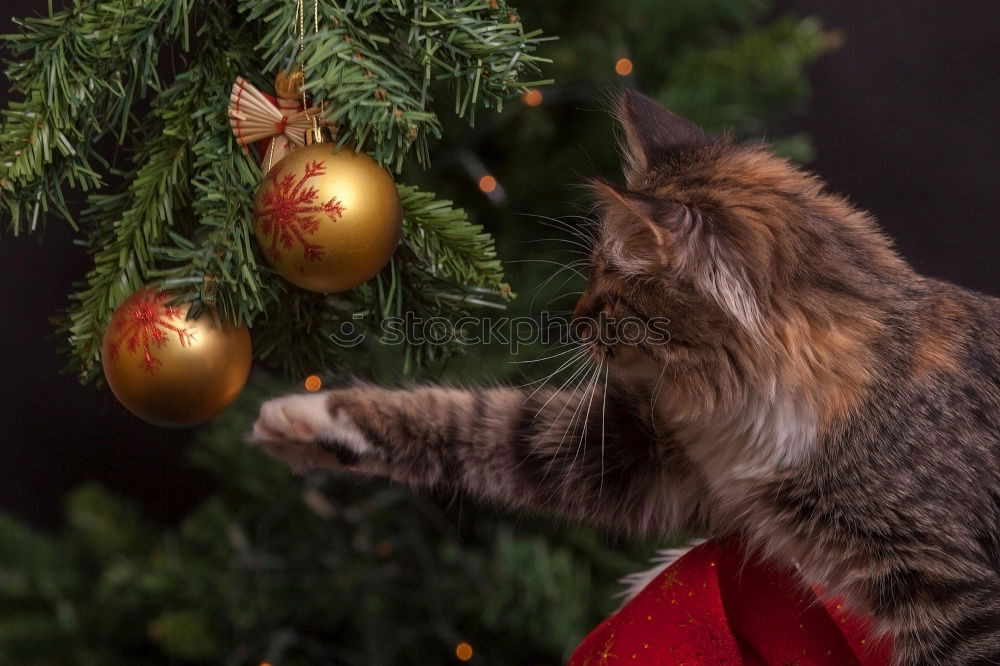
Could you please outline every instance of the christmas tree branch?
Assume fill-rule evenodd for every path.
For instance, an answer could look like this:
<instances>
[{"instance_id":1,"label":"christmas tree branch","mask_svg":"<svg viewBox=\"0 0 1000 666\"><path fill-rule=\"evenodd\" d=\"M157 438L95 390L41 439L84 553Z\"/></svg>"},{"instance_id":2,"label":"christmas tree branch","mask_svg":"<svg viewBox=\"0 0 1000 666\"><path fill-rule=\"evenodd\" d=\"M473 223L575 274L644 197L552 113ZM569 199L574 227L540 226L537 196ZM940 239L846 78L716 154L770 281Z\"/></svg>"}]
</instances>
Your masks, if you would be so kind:
<instances>
[{"instance_id":1,"label":"christmas tree branch","mask_svg":"<svg viewBox=\"0 0 1000 666\"><path fill-rule=\"evenodd\" d=\"M331 122L344 126L339 140L370 150L379 162L397 170L412 149L420 165L428 165L428 141L441 136L440 120L433 109L432 85L440 80L453 83L456 113L473 121L476 105L500 108L502 100L543 82L523 81L523 74L538 72L538 63L546 61L532 53L543 40L539 32L525 33L514 12L502 2L427 3L414 0L378 3L340 3L324 0L319 3L319 31L309 10L313 3L307 0L306 40L301 43L294 3L277 0L242 0L240 7L250 20L264 19L268 27L260 42L267 71L276 71L295 61L303 66L310 96L331 103L326 116Z\"/></svg>"},{"instance_id":2,"label":"christmas tree branch","mask_svg":"<svg viewBox=\"0 0 1000 666\"><path fill-rule=\"evenodd\" d=\"M432 194L419 191L416 187L400 186L399 191L404 213L404 242L428 273L459 285L465 285L489 289L506 294L510 289L503 281L503 270L501 261L497 259L492 236L483 232L480 225L471 225L464 210L452 208L450 201L435 200Z\"/></svg>"},{"instance_id":3,"label":"christmas tree branch","mask_svg":"<svg viewBox=\"0 0 1000 666\"><path fill-rule=\"evenodd\" d=\"M225 320L250 324L282 290L275 276L265 272L257 260L253 239L252 212L254 194L261 178L261 171L250 151L235 144L226 114L229 88L215 84L205 88L194 116L191 179L193 190L192 215L198 224L190 225L186 235L173 231L169 233L171 244L154 248L159 267L148 274L165 288L184 290L183 300L194 301L191 316L197 316L202 303L211 303ZM199 64L207 80L214 82L234 80L246 63L246 54L252 51L253 40L244 31L230 30L226 38L209 50ZM227 34L226 28L219 28L217 35Z\"/></svg>"},{"instance_id":4,"label":"christmas tree branch","mask_svg":"<svg viewBox=\"0 0 1000 666\"><path fill-rule=\"evenodd\" d=\"M89 205L83 216L90 230L89 249L94 258L94 266L86 276L87 286L79 295L77 303L69 314L70 343L82 378L87 379L95 373L103 331L114 308L147 280L154 261L152 248L164 238L167 227L175 225L174 215L189 201L190 140L195 128L194 115L200 106L206 82L201 70L196 66L178 77L173 85L162 93L151 116L150 126L157 132L137 155L140 160L123 178L127 184L124 191L114 194L94 194L89 197Z\"/></svg>"},{"instance_id":5,"label":"christmas tree branch","mask_svg":"<svg viewBox=\"0 0 1000 666\"><path fill-rule=\"evenodd\" d=\"M23 58L7 64L13 90L24 96L4 110L0 122L0 213L8 218L14 233L38 228L49 210L74 223L65 199L64 186L87 191L100 187L103 181L93 162L103 169L108 165L93 146L103 135L115 130L119 144L126 139L134 102L161 87L156 67L161 45L179 38L185 51L188 44L188 20L194 0L157 0L114 3L91 0L75 0L71 7L50 16L17 20L21 33L3 36L7 50Z\"/></svg>"}]
</instances>

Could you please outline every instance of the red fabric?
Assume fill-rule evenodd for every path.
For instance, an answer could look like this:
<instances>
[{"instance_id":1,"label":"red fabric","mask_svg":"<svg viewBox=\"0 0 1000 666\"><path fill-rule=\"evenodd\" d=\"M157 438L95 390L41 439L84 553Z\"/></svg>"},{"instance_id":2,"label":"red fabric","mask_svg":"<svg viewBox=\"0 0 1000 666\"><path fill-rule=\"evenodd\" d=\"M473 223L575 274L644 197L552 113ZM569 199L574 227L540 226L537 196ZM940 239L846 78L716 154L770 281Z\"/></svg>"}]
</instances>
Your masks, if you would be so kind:
<instances>
[{"instance_id":1,"label":"red fabric","mask_svg":"<svg viewBox=\"0 0 1000 666\"><path fill-rule=\"evenodd\" d=\"M593 630L580 644L569 661L569 666L637 665L704 666L723 664L746 666L888 666L891 654L886 642L869 640L867 619L849 616L836 601L821 601L811 590L803 588L793 573L762 562L756 557L746 557L736 540L710 541L693 549L660 574L621 609Z\"/></svg>"}]
</instances>

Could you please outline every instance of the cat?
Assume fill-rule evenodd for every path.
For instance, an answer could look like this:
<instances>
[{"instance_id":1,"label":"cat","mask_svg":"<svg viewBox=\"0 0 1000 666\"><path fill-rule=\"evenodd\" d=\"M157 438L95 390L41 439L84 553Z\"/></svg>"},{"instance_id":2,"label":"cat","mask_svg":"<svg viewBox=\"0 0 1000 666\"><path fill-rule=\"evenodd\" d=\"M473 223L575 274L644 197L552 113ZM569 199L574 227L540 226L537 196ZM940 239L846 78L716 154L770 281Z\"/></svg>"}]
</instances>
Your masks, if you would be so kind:
<instances>
[{"instance_id":1,"label":"cat","mask_svg":"<svg viewBox=\"0 0 1000 666\"><path fill-rule=\"evenodd\" d=\"M594 181L599 214L587 285L573 313L582 319L633 317L670 320L668 343L621 345L584 326L582 343L604 374L580 389L483 388L469 390L432 386L398 390L362 385L316 394L291 395L264 402L250 439L297 470L345 467L416 486L457 488L500 503L635 534L739 534L764 556L797 566L805 583L818 584L873 618L876 631L892 638L896 666L1000 663L1000 300L917 274L897 253L870 216L825 189L821 180L760 147L715 137L636 92L624 92L616 105L623 132L625 187Z\"/></svg>"}]
</instances>

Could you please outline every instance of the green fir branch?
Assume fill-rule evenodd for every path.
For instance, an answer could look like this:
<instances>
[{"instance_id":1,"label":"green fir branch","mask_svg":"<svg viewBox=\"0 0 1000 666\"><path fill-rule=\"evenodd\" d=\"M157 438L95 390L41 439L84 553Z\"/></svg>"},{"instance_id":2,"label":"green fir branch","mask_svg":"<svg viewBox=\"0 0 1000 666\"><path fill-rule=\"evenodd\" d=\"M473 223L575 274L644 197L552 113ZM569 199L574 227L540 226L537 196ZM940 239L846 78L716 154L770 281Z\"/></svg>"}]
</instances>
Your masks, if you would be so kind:
<instances>
[{"instance_id":1,"label":"green fir branch","mask_svg":"<svg viewBox=\"0 0 1000 666\"><path fill-rule=\"evenodd\" d=\"M253 200L262 175L251 150L237 145L233 140L227 113L230 88L217 83L235 80L247 66L247 54L252 52L253 41L245 30L230 31L223 25L212 32L217 43L205 46L197 64L202 77L214 84L205 85L193 116L193 126L190 140L192 160L190 183L192 190L191 215L195 221L185 232L169 230L167 244L154 248L158 267L147 274L165 288L182 292L183 301L193 301L191 316L197 316L203 304L212 304L224 320L250 324L283 290L274 276L258 261L252 225Z\"/></svg>"},{"instance_id":2,"label":"green fir branch","mask_svg":"<svg viewBox=\"0 0 1000 666\"><path fill-rule=\"evenodd\" d=\"M188 187L191 156L191 138L195 131L194 114L199 109L207 81L197 66L177 77L173 85L162 93L151 116L150 129L154 133L136 154L137 164L122 177L126 185L123 191L113 194L92 194L83 216L91 232L87 247L94 260L94 266L86 275L86 287L80 291L69 314L70 341L81 378L88 379L96 373L102 336L112 310L134 291L145 284L153 266L153 249L165 236L167 228L175 225L175 217L191 197Z\"/></svg>"},{"instance_id":3,"label":"green fir branch","mask_svg":"<svg viewBox=\"0 0 1000 666\"><path fill-rule=\"evenodd\" d=\"M380 163L398 171L411 150L422 167L429 163L429 141L441 137L441 125L434 104L432 85L439 81L452 83L455 113L473 122L476 106L500 108L503 101L545 81L523 81L525 75L535 75L544 59L532 54L543 40L538 31L526 33L514 13L502 2L429 3L415 0L375 3L345 3L321 0L319 30L315 31L311 2L307 1L306 40L300 41L294 3L281 0L241 0L240 7L249 20L262 20L268 27L258 46L263 52L265 70L274 72L296 63L304 68L309 96L330 103L326 116L330 122L343 126L339 141L368 149Z\"/></svg>"},{"instance_id":4,"label":"green fir branch","mask_svg":"<svg viewBox=\"0 0 1000 666\"><path fill-rule=\"evenodd\" d=\"M465 211L451 207L451 201L435 200L434 195L409 186L399 186L399 192L404 213L404 242L428 273L459 285L484 288L507 294L509 287L503 281L503 269L501 261L497 258L492 235L483 232L482 226L470 224Z\"/></svg>"},{"instance_id":5,"label":"green fir branch","mask_svg":"<svg viewBox=\"0 0 1000 666\"><path fill-rule=\"evenodd\" d=\"M189 39L188 19L195 6L193 0L160 0L117 2L76 0L69 8L49 16L16 20L21 32L3 37L7 49L20 59L7 63L12 90L24 96L4 110L0 119L0 214L7 219L14 234L38 229L50 210L76 225L65 199L65 187L92 192L104 183L100 172L109 166L93 145L112 131L120 144L129 138L131 118L135 102L162 88L156 68L161 46L178 39L186 51Z\"/></svg>"}]
</instances>

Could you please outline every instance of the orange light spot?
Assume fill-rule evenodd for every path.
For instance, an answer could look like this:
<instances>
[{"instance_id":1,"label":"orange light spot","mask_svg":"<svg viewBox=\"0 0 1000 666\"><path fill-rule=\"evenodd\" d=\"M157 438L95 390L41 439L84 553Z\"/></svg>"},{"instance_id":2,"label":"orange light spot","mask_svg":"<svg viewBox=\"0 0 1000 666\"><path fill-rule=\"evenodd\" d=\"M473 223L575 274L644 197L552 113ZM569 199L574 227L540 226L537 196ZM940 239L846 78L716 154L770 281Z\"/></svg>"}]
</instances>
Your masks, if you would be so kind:
<instances>
[{"instance_id":1,"label":"orange light spot","mask_svg":"<svg viewBox=\"0 0 1000 666\"><path fill-rule=\"evenodd\" d=\"M633 64L631 60L627 58L621 58L615 62L615 72L621 76L626 76L632 73L633 69Z\"/></svg>"},{"instance_id":2,"label":"orange light spot","mask_svg":"<svg viewBox=\"0 0 1000 666\"><path fill-rule=\"evenodd\" d=\"M392 554L393 550L393 546L391 542L387 540L383 539L377 543L375 548L376 552L379 556L384 558L388 557Z\"/></svg>"},{"instance_id":3,"label":"orange light spot","mask_svg":"<svg viewBox=\"0 0 1000 666\"><path fill-rule=\"evenodd\" d=\"M473 655L473 648L468 642L461 642L456 645L455 650L456 657L461 661L469 661Z\"/></svg>"},{"instance_id":4,"label":"orange light spot","mask_svg":"<svg viewBox=\"0 0 1000 666\"><path fill-rule=\"evenodd\" d=\"M322 386L322 382L321 378L317 375L309 375L305 380L304 385L307 391L311 392L315 392L319 390Z\"/></svg>"},{"instance_id":5,"label":"orange light spot","mask_svg":"<svg viewBox=\"0 0 1000 666\"><path fill-rule=\"evenodd\" d=\"M262 666L271 666L271 664L267 662L263 662L259 665Z\"/></svg>"},{"instance_id":6,"label":"orange light spot","mask_svg":"<svg viewBox=\"0 0 1000 666\"><path fill-rule=\"evenodd\" d=\"M478 185L480 190L485 193L491 193L497 188L497 179L491 175L487 174L480 178Z\"/></svg>"},{"instance_id":7,"label":"orange light spot","mask_svg":"<svg viewBox=\"0 0 1000 666\"><path fill-rule=\"evenodd\" d=\"M523 101L527 106L536 107L542 103L543 95L540 90L534 88L525 92L522 97Z\"/></svg>"}]
</instances>

